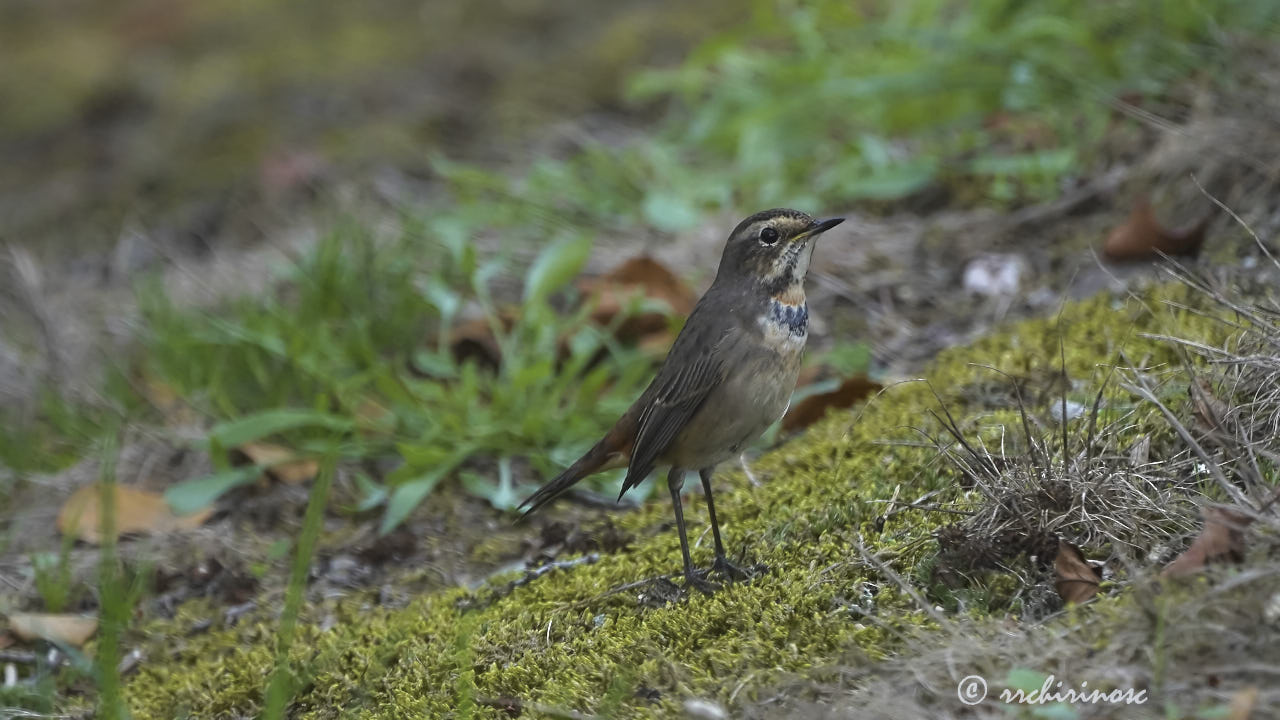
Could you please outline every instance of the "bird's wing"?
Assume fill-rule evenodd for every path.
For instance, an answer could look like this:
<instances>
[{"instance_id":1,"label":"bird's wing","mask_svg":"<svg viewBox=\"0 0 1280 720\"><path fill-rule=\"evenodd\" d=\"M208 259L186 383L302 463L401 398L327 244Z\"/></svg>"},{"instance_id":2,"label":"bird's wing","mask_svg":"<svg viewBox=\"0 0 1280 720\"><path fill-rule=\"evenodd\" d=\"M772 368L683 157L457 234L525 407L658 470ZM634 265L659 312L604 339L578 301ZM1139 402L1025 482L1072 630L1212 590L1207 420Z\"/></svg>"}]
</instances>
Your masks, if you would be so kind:
<instances>
[{"instance_id":1,"label":"bird's wing","mask_svg":"<svg viewBox=\"0 0 1280 720\"><path fill-rule=\"evenodd\" d=\"M673 347L668 360L645 395L646 402L639 418L636 439L629 462L628 472L619 497L645 479L661 455L699 409L710 394L724 380L721 346L726 333L716 337L687 337L682 333ZM671 362L671 358L680 358L678 363Z\"/></svg>"}]
</instances>

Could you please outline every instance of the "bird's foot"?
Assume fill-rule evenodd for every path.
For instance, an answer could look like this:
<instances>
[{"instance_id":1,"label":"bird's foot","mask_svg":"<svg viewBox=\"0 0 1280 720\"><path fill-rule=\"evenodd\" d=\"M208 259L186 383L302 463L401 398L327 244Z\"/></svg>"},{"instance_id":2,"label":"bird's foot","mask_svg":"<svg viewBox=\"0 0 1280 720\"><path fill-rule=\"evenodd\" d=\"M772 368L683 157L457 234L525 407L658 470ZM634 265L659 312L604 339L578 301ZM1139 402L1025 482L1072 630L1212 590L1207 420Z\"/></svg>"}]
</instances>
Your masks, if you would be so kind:
<instances>
[{"instance_id":1,"label":"bird's foot","mask_svg":"<svg viewBox=\"0 0 1280 720\"><path fill-rule=\"evenodd\" d=\"M712 566L713 571L732 581L742 581L749 580L768 568L762 565L746 568L736 565L731 562L724 556L718 556L715 560Z\"/></svg>"},{"instance_id":2,"label":"bird's foot","mask_svg":"<svg viewBox=\"0 0 1280 720\"><path fill-rule=\"evenodd\" d=\"M723 556L719 556L715 560L712 566L712 571L717 573L733 581L748 580L756 574L752 570L736 565Z\"/></svg>"},{"instance_id":3,"label":"bird's foot","mask_svg":"<svg viewBox=\"0 0 1280 720\"><path fill-rule=\"evenodd\" d=\"M720 584L714 582L706 579L705 572L694 572L686 575L686 590L691 589L696 589L706 595L712 595L721 588Z\"/></svg>"}]
</instances>

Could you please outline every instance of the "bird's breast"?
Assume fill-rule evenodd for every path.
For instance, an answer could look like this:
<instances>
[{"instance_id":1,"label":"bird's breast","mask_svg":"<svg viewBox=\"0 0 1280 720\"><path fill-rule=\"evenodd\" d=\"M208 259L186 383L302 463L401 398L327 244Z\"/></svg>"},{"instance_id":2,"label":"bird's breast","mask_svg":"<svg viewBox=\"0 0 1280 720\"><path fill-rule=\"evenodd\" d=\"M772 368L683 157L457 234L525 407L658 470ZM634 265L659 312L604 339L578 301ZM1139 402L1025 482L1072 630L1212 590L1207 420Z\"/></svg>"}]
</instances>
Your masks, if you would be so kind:
<instances>
[{"instance_id":1,"label":"bird's breast","mask_svg":"<svg viewBox=\"0 0 1280 720\"><path fill-rule=\"evenodd\" d=\"M807 305L802 297L797 304L777 298L771 298L761 314L757 317L757 323L762 333L765 345L784 356L795 354L802 350L807 338L808 318Z\"/></svg>"}]
</instances>

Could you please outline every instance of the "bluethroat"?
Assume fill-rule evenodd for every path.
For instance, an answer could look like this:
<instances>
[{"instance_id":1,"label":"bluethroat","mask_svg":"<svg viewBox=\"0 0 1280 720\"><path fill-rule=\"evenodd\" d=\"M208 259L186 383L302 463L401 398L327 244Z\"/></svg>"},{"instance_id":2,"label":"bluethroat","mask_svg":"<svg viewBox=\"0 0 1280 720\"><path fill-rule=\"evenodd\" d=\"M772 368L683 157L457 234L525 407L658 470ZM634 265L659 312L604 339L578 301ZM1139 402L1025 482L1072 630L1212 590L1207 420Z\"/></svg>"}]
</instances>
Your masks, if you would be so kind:
<instances>
[{"instance_id":1,"label":"bluethroat","mask_svg":"<svg viewBox=\"0 0 1280 720\"><path fill-rule=\"evenodd\" d=\"M707 502L715 550L713 570L730 579L743 579L751 574L728 561L718 526L711 484L715 466L739 454L785 413L797 380L807 335L808 315L804 283L817 237L842 222L843 218L819 220L792 209L774 209L752 215L739 223L729 236L714 281L693 310L652 383L599 442L572 465L525 500L526 515L540 509L583 478L606 469L628 468L620 496L643 481L656 466L670 466L667 482L673 503L687 585L709 593L717 587L693 569L683 515L681 493L687 470L698 470Z\"/></svg>"}]
</instances>

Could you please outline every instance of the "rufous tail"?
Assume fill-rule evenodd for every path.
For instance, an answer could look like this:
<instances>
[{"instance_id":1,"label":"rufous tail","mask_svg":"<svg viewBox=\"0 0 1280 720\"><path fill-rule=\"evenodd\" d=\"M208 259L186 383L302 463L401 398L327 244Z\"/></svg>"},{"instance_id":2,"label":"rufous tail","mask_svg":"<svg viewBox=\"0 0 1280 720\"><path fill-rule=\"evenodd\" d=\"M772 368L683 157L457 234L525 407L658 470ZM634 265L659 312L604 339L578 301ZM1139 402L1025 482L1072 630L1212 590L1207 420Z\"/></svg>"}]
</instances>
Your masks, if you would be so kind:
<instances>
[{"instance_id":1,"label":"rufous tail","mask_svg":"<svg viewBox=\"0 0 1280 720\"><path fill-rule=\"evenodd\" d=\"M525 518L560 496L585 477L606 469L625 466L630 448L624 446L619 428L615 428L602 439L590 450L564 471L540 488L519 506L528 508L524 513Z\"/></svg>"}]
</instances>

